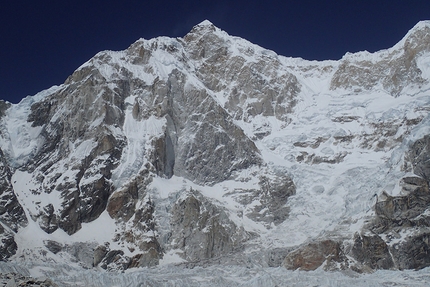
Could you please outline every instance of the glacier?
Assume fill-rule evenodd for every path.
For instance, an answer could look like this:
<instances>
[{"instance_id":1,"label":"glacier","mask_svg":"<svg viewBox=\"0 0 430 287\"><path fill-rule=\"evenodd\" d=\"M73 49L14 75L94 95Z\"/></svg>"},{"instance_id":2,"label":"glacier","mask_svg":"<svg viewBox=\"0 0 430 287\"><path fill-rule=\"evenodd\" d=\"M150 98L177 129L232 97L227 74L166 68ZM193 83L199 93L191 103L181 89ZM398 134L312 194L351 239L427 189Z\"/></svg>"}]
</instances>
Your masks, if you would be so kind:
<instances>
[{"instance_id":1,"label":"glacier","mask_svg":"<svg viewBox=\"0 0 430 287\"><path fill-rule=\"evenodd\" d=\"M31 274L35 277L43 278L47 276L54 279L59 286L91 286L95 287L144 286L272 286L381 286L427 286L430 279L427 269L416 271L392 271L380 270L374 273L359 275L352 273L318 271L288 271L281 267L273 268L266 268L259 266L234 266L212 267L197 267L189 269L178 266L166 266L155 268L145 268L122 273L109 273L101 271L74 269L66 265L55 266L51 265L43 265L31 266L0 263L0 273L19 273L27 276Z\"/></svg>"}]
</instances>

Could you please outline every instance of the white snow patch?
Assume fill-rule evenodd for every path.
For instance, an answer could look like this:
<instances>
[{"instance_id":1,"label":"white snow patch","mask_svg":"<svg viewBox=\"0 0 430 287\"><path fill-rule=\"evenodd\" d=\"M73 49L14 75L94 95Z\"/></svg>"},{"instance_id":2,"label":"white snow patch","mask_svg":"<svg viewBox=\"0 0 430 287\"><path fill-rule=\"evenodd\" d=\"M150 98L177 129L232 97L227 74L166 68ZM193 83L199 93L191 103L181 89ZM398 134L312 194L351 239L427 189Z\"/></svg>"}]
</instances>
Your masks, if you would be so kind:
<instances>
[{"instance_id":1,"label":"white snow patch","mask_svg":"<svg viewBox=\"0 0 430 287\"><path fill-rule=\"evenodd\" d=\"M164 254L162 259L159 261L159 265L162 266L166 265L175 264L186 262L186 260L182 258L180 254L183 254L183 251L178 249L171 249L166 253Z\"/></svg>"}]
</instances>

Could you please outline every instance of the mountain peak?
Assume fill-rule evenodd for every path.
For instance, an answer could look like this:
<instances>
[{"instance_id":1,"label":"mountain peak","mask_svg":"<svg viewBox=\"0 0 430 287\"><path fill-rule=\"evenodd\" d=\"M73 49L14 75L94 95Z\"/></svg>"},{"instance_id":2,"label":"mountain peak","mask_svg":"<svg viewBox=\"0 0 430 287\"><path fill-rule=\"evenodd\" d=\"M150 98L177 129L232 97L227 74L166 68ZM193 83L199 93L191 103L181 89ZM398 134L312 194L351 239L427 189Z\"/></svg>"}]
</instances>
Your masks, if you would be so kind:
<instances>
[{"instance_id":1,"label":"mountain peak","mask_svg":"<svg viewBox=\"0 0 430 287\"><path fill-rule=\"evenodd\" d=\"M424 21L419 21L413 28L409 30L407 34L404 37L404 39L410 38L410 37L420 33L420 36L423 32L424 31L426 35L427 33L430 29L430 20L422 20Z\"/></svg>"},{"instance_id":2,"label":"mountain peak","mask_svg":"<svg viewBox=\"0 0 430 287\"><path fill-rule=\"evenodd\" d=\"M421 20L423 21L419 21L411 30L411 31L416 30L420 30L424 28L430 28L430 20Z\"/></svg>"},{"instance_id":3,"label":"mountain peak","mask_svg":"<svg viewBox=\"0 0 430 287\"><path fill-rule=\"evenodd\" d=\"M207 26L214 26L214 24L208 20L206 20L208 19L204 20L200 23L195 26L198 26L202 27Z\"/></svg>"},{"instance_id":4,"label":"mountain peak","mask_svg":"<svg viewBox=\"0 0 430 287\"><path fill-rule=\"evenodd\" d=\"M207 33L214 32L220 29L213 24L213 23L208 20L205 20L200 23L194 26L190 32L188 33L191 34L198 34L203 35Z\"/></svg>"},{"instance_id":5,"label":"mountain peak","mask_svg":"<svg viewBox=\"0 0 430 287\"><path fill-rule=\"evenodd\" d=\"M430 20L424 20L418 22L413 28L409 30L407 34L394 46L394 48L399 47L403 47L407 46L409 49L413 49L417 52L425 50L426 51L430 50L429 44L430 32Z\"/></svg>"}]
</instances>

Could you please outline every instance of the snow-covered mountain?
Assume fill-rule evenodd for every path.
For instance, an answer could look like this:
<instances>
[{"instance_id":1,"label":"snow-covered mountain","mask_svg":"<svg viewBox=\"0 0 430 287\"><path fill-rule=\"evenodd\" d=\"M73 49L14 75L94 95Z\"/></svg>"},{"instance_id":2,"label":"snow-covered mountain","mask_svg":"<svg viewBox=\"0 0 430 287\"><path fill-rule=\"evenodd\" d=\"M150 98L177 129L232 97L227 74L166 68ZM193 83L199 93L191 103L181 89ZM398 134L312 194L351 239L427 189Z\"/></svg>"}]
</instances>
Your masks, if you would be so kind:
<instances>
[{"instance_id":1,"label":"snow-covered mountain","mask_svg":"<svg viewBox=\"0 0 430 287\"><path fill-rule=\"evenodd\" d=\"M395 47L374 53L363 52L346 55L338 61L313 61L284 57L220 30L208 21L203 21L182 38L161 37L149 40L140 39L125 50L100 52L76 70L64 83L24 99L18 105L0 101L0 260L34 266L65 264L79 268L118 271L135 268L179 264L179 268L210 266L256 266L267 268L283 266L281 270L352 270L360 273L380 269L396 270L421 269L430 266L430 190L430 21L419 22Z\"/></svg>"}]
</instances>

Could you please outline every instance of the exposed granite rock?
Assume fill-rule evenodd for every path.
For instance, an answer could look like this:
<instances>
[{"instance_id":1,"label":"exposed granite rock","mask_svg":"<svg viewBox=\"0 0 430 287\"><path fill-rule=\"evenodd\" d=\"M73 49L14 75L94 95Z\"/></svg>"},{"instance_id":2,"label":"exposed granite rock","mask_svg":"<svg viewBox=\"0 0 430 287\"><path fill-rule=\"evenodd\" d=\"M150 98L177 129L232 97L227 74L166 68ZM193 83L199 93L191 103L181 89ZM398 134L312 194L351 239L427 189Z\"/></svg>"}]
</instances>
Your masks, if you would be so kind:
<instances>
[{"instance_id":1,"label":"exposed granite rock","mask_svg":"<svg viewBox=\"0 0 430 287\"><path fill-rule=\"evenodd\" d=\"M413 171L413 173L427 181L428 185L430 181L430 135L426 135L422 138L417 140L410 146L408 151L405 155L404 162L404 169Z\"/></svg>"},{"instance_id":2,"label":"exposed granite rock","mask_svg":"<svg viewBox=\"0 0 430 287\"><path fill-rule=\"evenodd\" d=\"M107 247L102 247L100 246L95 249L93 266L99 266L104 269L110 271L123 271L130 268L143 267L149 267L158 265L159 256L159 252L154 249L147 249L150 251L143 253L139 253L131 257L124 255L124 252L121 250L111 250Z\"/></svg>"},{"instance_id":3,"label":"exposed granite rock","mask_svg":"<svg viewBox=\"0 0 430 287\"><path fill-rule=\"evenodd\" d=\"M43 208L43 212L39 215L39 225L41 229L50 234L51 233L58 229L60 219L58 215L54 213L54 208L52 204L48 204Z\"/></svg>"},{"instance_id":4,"label":"exposed granite rock","mask_svg":"<svg viewBox=\"0 0 430 287\"><path fill-rule=\"evenodd\" d=\"M289 213L289 209L286 205L288 198L296 193L296 188L291 178L285 174L279 174L275 176L272 175L260 177L259 185L260 189L253 191L253 195L247 199L242 196L242 203L250 203L256 199L260 199L260 204L256 204L252 212L247 214L246 215L253 220L266 222L269 227L271 223L277 225L285 221Z\"/></svg>"},{"instance_id":5,"label":"exposed granite rock","mask_svg":"<svg viewBox=\"0 0 430 287\"><path fill-rule=\"evenodd\" d=\"M410 85L414 85L419 86L426 82L421 76L421 71L418 67L416 61L416 55L430 50L428 43L430 40L430 27L425 27L415 31L404 41L402 49L384 51L376 62L375 61L350 59L347 57L342 60L331 81L331 89L343 88L348 89L356 88L362 90L371 90L382 83L382 87L393 96L399 96L405 86Z\"/></svg>"},{"instance_id":6,"label":"exposed granite rock","mask_svg":"<svg viewBox=\"0 0 430 287\"><path fill-rule=\"evenodd\" d=\"M8 258L15 254L18 247L14 239L14 235L13 233L18 231L19 227L27 225L27 220L24 211L17 198L14 192L11 180L12 174L3 153L0 148L0 260L4 261ZM3 228L3 224L7 229Z\"/></svg>"},{"instance_id":7,"label":"exposed granite rock","mask_svg":"<svg viewBox=\"0 0 430 287\"><path fill-rule=\"evenodd\" d=\"M101 245L97 246L95 250L94 251L93 262L93 266L95 266L99 265L99 264L107 254L109 250L109 248L108 244L104 244L106 245Z\"/></svg>"},{"instance_id":8,"label":"exposed granite rock","mask_svg":"<svg viewBox=\"0 0 430 287\"><path fill-rule=\"evenodd\" d=\"M63 244L52 240L46 240L45 239L44 244L48 250L55 254L63 250L64 246Z\"/></svg>"},{"instance_id":9,"label":"exposed granite rock","mask_svg":"<svg viewBox=\"0 0 430 287\"><path fill-rule=\"evenodd\" d=\"M430 135L427 135L422 138L416 141L410 148L408 153L406 154L405 159L406 164L411 164L414 173L424 179L428 182L430 182Z\"/></svg>"},{"instance_id":10,"label":"exposed granite rock","mask_svg":"<svg viewBox=\"0 0 430 287\"><path fill-rule=\"evenodd\" d=\"M186 76L175 69L168 79L167 105L165 112L167 119L167 132L173 144L173 150L170 154L175 155L173 173L178 176L182 176L201 183L215 183L229 178L234 171L248 168L252 165L257 165L262 163L258 150L255 145L233 121L229 115L207 92L191 87L185 87Z\"/></svg>"},{"instance_id":11,"label":"exposed granite rock","mask_svg":"<svg viewBox=\"0 0 430 287\"><path fill-rule=\"evenodd\" d=\"M94 251L96 247L96 243L86 242L77 242L75 243L66 245L61 249L65 252L66 252L71 255L74 260L80 264L83 268L88 269L92 268L93 267L94 255Z\"/></svg>"},{"instance_id":12,"label":"exposed granite rock","mask_svg":"<svg viewBox=\"0 0 430 287\"><path fill-rule=\"evenodd\" d=\"M389 252L387 244L377 235L363 235L356 234L354 239L354 243L351 252L354 258L360 263L373 269L391 269L394 267L394 263Z\"/></svg>"},{"instance_id":13,"label":"exposed granite rock","mask_svg":"<svg viewBox=\"0 0 430 287\"><path fill-rule=\"evenodd\" d=\"M140 188L140 184L144 181L142 179L139 175L135 180L132 181L122 189L115 192L109 199L107 206L107 210L109 214L112 218L118 219L122 219L123 221L127 221L134 215L135 209L139 194L138 192Z\"/></svg>"},{"instance_id":14,"label":"exposed granite rock","mask_svg":"<svg viewBox=\"0 0 430 287\"><path fill-rule=\"evenodd\" d=\"M390 251L398 269L402 270L405 269L421 269L430 266L430 229L426 228L428 229L422 231L417 234L413 234L404 241L393 245Z\"/></svg>"},{"instance_id":15,"label":"exposed granite rock","mask_svg":"<svg viewBox=\"0 0 430 287\"><path fill-rule=\"evenodd\" d=\"M116 219L119 228L115 235L114 240L123 242L127 245L129 250L140 252L130 259L130 267L152 266L157 265L162 256L162 250L158 241L154 216L155 207L153 202L147 193L146 189L152 178L147 171L144 171L132 181L123 189L113 194L108 203L107 210L112 218Z\"/></svg>"},{"instance_id":16,"label":"exposed granite rock","mask_svg":"<svg viewBox=\"0 0 430 287\"><path fill-rule=\"evenodd\" d=\"M364 228L372 231L372 235L360 235L356 234L352 251L352 256L360 263L372 269L419 269L430 266L430 261L427 254L430 250L429 240L430 232L430 217L426 212L430 205L430 193L428 184L424 179L417 177L406 177L401 180L402 192L406 195L395 196L391 196L384 194L385 199L377 202L375 206L376 218ZM361 266L356 268L363 270Z\"/></svg>"},{"instance_id":17,"label":"exposed granite rock","mask_svg":"<svg viewBox=\"0 0 430 287\"><path fill-rule=\"evenodd\" d=\"M27 120L33 128L40 129L40 145L21 170L33 173L32 180L37 187L34 194L58 194L62 204L43 203L36 207L36 213L31 215L45 232L50 234L60 228L70 235L76 233L83 223L94 221L105 209L119 226L114 238L138 254L131 259L113 250L92 257L91 265L105 264L106 268L114 262L128 262L129 266L155 266L162 255L153 216L154 205L146 193L146 187L154 175L170 178L174 175L181 176L201 184L213 184L229 178L236 172L263 163L257 148L241 128L236 125L233 116L210 94L220 88L214 81L219 76L225 77L219 64L214 70L206 69L208 64L216 62L218 50L212 55L208 34L206 51L198 54L208 60L199 70L198 76L211 90L191 84L195 81L179 69L174 69L164 77L156 77L152 84L140 79L130 70L113 63L113 54L106 52L99 53L85 65L76 71L54 92L33 103ZM241 69L237 86L231 97L230 109L236 109L234 103L235 93L240 93L243 106L246 93L258 100L246 107L246 116L269 115L284 119L285 113L293 108L299 88L298 80L291 74L284 72L271 83L260 81L254 84L245 79L259 69L263 72L257 76L261 81L268 75L278 75L277 69L271 65L281 66L279 60L275 59L269 65L263 58L255 66L248 64L243 66L238 59L233 59L231 69ZM131 96L135 99L132 108L132 117L140 123L151 117L165 119L164 134L155 136L148 141L143 154L145 163L139 171L140 175L133 174L128 183L117 190L112 179L112 173L122 159L123 149L129 145L124 135L125 116L130 103L125 100ZM231 251L241 239L245 237L228 218L224 211L218 211L216 205L201 199L208 210L205 218L200 220L200 225L208 225L207 246L221 239L220 245L192 255L188 258L208 258ZM153 56L153 50L162 49L183 60L182 48L194 56L195 43L187 43L190 33L180 46L178 40L169 45L146 47L138 41L129 48L124 59L136 65L146 65ZM261 196L263 203L270 208L271 216L277 214L276 222L282 222L288 213L284 205L292 186L289 177L285 184L264 190ZM47 241L48 248L52 253L67 252L81 261L80 254L74 246L59 246ZM88 258L92 251L87 250L83 265L90 266ZM104 65L109 65L113 75L106 76ZM239 239L228 238L227 234L232 230ZM154 67L147 67L147 74L154 74ZM227 43L223 43L222 51L228 49ZM223 222L228 222L229 228L222 226ZM197 245L197 237L191 236ZM201 237L206 231L199 230ZM272 192L277 200L271 198Z\"/></svg>"},{"instance_id":18,"label":"exposed granite rock","mask_svg":"<svg viewBox=\"0 0 430 287\"><path fill-rule=\"evenodd\" d=\"M171 137L168 132L162 137L158 138L155 142L154 147L154 153L153 157L154 159L153 163L155 170L156 168L157 175L164 177L171 178L174 173L175 157L174 148Z\"/></svg>"},{"instance_id":19,"label":"exposed granite rock","mask_svg":"<svg viewBox=\"0 0 430 287\"><path fill-rule=\"evenodd\" d=\"M237 119L248 121L257 115L272 116L284 121L288 121L288 115L296 104L296 96L300 92L301 86L296 77L285 69L282 69L282 64L276 55L267 53L257 54L252 47L243 46L239 43L234 43L241 54L237 55L229 48L232 44L229 39L222 36L222 32L212 25L197 25L184 37L185 47L192 59L202 61L196 74L209 90L230 94L224 107ZM257 61L247 62L246 58L250 56L257 57Z\"/></svg>"},{"instance_id":20,"label":"exposed granite rock","mask_svg":"<svg viewBox=\"0 0 430 287\"><path fill-rule=\"evenodd\" d=\"M32 113L31 111L27 120L32 123L32 127L42 126L48 123L49 123L50 118L51 114L51 109L53 106L53 102L49 101L40 101L42 102L37 102L32 105L31 108Z\"/></svg>"},{"instance_id":21,"label":"exposed granite rock","mask_svg":"<svg viewBox=\"0 0 430 287\"><path fill-rule=\"evenodd\" d=\"M240 246L242 241L246 240L249 236L243 229L238 227L230 220L225 212L222 208L218 207L200 195L198 191L190 190L186 196L179 198L172 209L172 215L171 219L172 231L171 239L173 248L178 248L184 251L183 257L190 261L198 261L202 259L214 258L231 252Z\"/></svg>"},{"instance_id":22,"label":"exposed granite rock","mask_svg":"<svg viewBox=\"0 0 430 287\"><path fill-rule=\"evenodd\" d=\"M200 183L217 183L230 177L234 171L241 170L253 165L261 165L262 161L258 150L255 145L233 121L231 117L216 101L207 91L189 84L187 76L175 68L169 75L167 81L157 78L150 87L145 88L145 96L136 98L133 110L133 116L139 120L147 119L152 116L166 119L165 134L152 142L153 149L148 159L154 167L157 174L168 178L174 175L181 176Z\"/></svg>"},{"instance_id":23,"label":"exposed granite rock","mask_svg":"<svg viewBox=\"0 0 430 287\"><path fill-rule=\"evenodd\" d=\"M5 115L6 111L11 105L9 102L5 102L4 100L0 100L0 119Z\"/></svg>"},{"instance_id":24,"label":"exposed granite rock","mask_svg":"<svg viewBox=\"0 0 430 287\"><path fill-rule=\"evenodd\" d=\"M27 223L27 219L25 215L24 211L17 198L14 192L11 180L12 174L8 164L3 153L0 148L0 221L15 232L19 231L18 230L19 226L25 226Z\"/></svg>"},{"instance_id":25,"label":"exposed granite rock","mask_svg":"<svg viewBox=\"0 0 430 287\"><path fill-rule=\"evenodd\" d=\"M306 271L315 270L323 265L324 270L345 269L346 259L341 243L331 240L325 240L307 244L288 254L285 258L282 264L285 268L292 270L300 269Z\"/></svg>"},{"instance_id":26,"label":"exposed granite rock","mask_svg":"<svg viewBox=\"0 0 430 287\"><path fill-rule=\"evenodd\" d=\"M0 226L0 261L5 261L16 253L18 247L14 239L14 234L5 230L2 226L1 224Z\"/></svg>"},{"instance_id":27,"label":"exposed granite rock","mask_svg":"<svg viewBox=\"0 0 430 287\"><path fill-rule=\"evenodd\" d=\"M413 143L405 155L405 169L413 171L417 176L402 177L399 184L402 189L400 195L391 196L384 191L375 205L375 218L364 227L362 234L356 234L350 254L359 264L352 267L359 271L368 271L374 269L420 269L430 266L430 260L428 254L430 250L429 240L430 232L430 216L428 212L430 208L429 171L429 148L430 138L428 135Z\"/></svg>"},{"instance_id":28,"label":"exposed granite rock","mask_svg":"<svg viewBox=\"0 0 430 287\"><path fill-rule=\"evenodd\" d=\"M149 267L158 266L159 262L163 257L162 249L158 241L155 237L151 237L151 240L145 241L139 244L139 249L143 251L133 256L131 259L129 267Z\"/></svg>"},{"instance_id":29,"label":"exposed granite rock","mask_svg":"<svg viewBox=\"0 0 430 287\"><path fill-rule=\"evenodd\" d=\"M108 198L112 192L112 186L110 181L111 173L121 155L122 143L103 128L107 125L113 125L112 121L121 122L121 113L110 111L111 107L106 104L107 101L111 102L115 98L112 91L104 89L103 86L94 86L97 76L91 79L86 78L78 85L73 83L40 101L32 105L28 121L32 122L32 126L42 126L41 136L45 139L38 154L27 164L27 169L34 172L34 176L44 188L38 191L49 193L53 192L60 193L63 201L62 210L53 210L52 206L46 206L33 216L38 216L41 227L47 232L52 233L59 227L71 235L79 230L82 222L89 222L97 218L105 209ZM51 173L75 150L69 148L86 140L98 142L82 161L68 168L75 177L62 178L61 174ZM90 123L101 117L103 124L93 128L89 128ZM120 106L122 101L117 100L116 104ZM71 110L64 110L64 107L71 107Z\"/></svg>"},{"instance_id":30,"label":"exposed granite rock","mask_svg":"<svg viewBox=\"0 0 430 287\"><path fill-rule=\"evenodd\" d=\"M377 216L370 228L375 232L384 237L389 246L389 250L396 267L400 269L419 269L430 266L430 261L428 255L430 251L429 239L430 233L430 217L427 212L430 206L430 193L428 183L425 179L417 177L406 177L401 180L402 191L404 195L396 197L385 195L386 199L375 204L375 209Z\"/></svg>"},{"instance_id":31,"label":"exposed granite rock","mask_svg":"<svg viewBox=\"0 0 430 287\"><path fill-rule=\"evenodd\" d=\"M358 272L371 272L376 269L420 269L430 266L430 260L428 255L430 251L430 217L427 212L430 206L430 194L428 182L424 179L419 177L404 177L400 183L403 195L393 196L384 193L383 200L378 201L375 205L376 218L364 227L362 234L355 233L351 248L344 249L338 242L329 240L318 242L313 242L303 246L298 249L287 254L282 265L289 269L314 270L322 266L327 270L331 268L338 270L348 267ZM352 259L347 259L346 255ZM327 258L331 259L326 262Z\"/></svg>"},{"instance_id":32,"label":"exposed granite rock","mask_svg":"<svg viewBox=\"0 0 430 287\"><path fill-rule=\"evenodd\" d=\"M103 259L100 264L100 268L106 269L110 271L122 271L127 269L130 263L130 259L128 257L124 256L124 252L121 250L110 250L112 251L108 251Z\"/></svg>"},{"instance_id":33,"label":"exposed granite rock","mask_svg":"<svg viewBox=\"0 0 430 287\"><path fill-rule=\"evenodd\" d=\"M422 226L426 226L430 227L430 216L421 215L430 207L430 193L428 184L424 179L416 177L406 177L401 180L401 184L404 192L407 195L401 196L390 196L385 194L386 199L376 203L375 208L377 218L372 229L377 232L380 233L391 230L398 232L404 227Z\"/></svg>"},{"instance_id":34,"label":"exposed granite rock","mask_svg":"<svg viewBox=\"0 0 430 287\"><path fill-rule=\"evenodd\" d=\"M123 52L101 52L76 71L53 93L33 103L28 119L35 131L41 131L37 147L20 170L32 174L32 183L37 187L33 194L60 199L60 203L45 202L35 207L36 213L31 215L45 232L51 234L59 228L71 235L78 231L83 223L94 221L106 210L115 222L115 249L96 243L80 243L66 245L50 240L44 242L46 249L55 254L67 253L85 268L97 266L109 270L124 270L128 268L157 265L164 254L163 247L182 250L184 259L192 261L190 266L199 262L228 262L232 259L218 259L241 249L244 241L252 236L230 219L230 210L222 208L221 204L195 190L161 199L171 217L169 227L164 226L161 245L155 217L156 202L152 200L147 189L154 177L170 178L176 175L199 185L213 185L236 177L244 168L266 168L254 140L264 140L276 126L284 127L292 121L289 115L296 106L305 79L315 72L333 75L331 89L354 88L354 92L383 88L394 96L400 95L406 85L413 87L425 83L415 57L428 49L429 29L412 33L401 48L378 54L379 61L352 60L347 55L339 64L325 66L306 62L302 67L286 67L284 62L296 62L223 34L219 29L208 23L197 26L182 39L139 40ZM364 232L357 234L347 256L343 244L334 240L321 240L304 245L295 251L283 250L269 252L267 265L276 266L282 264L290 269L314 270L321 267L327 270L347 268L349 256L356 261L356 270L428 267L429 215L429 135L415 143L407 156L410 167L422 179L411 177L402 179L403 195L387 197L375 205L376 218L367 228L374 233ZM389 122L362 123L363 117L337 114L328 115L337 126L353 122L359 123L368 134L337 134L293 143L294 147L306 149L297 157L297 161L313 164L325 163L338 164L348 155L341 148L359 141L360 148L388 151L404 139L398 132L403 129L405 134L421 121L420 117ZM271 174L260 171L258 186L234 190L232 198L245 206L233 216L246 217L268 227L286 222L289 212L286 202L295 192L295 185L286 172ZM14 254L16 247L12 232L6 231L6 226L16 231L26 220L10 182L11 173L0 149L0 219L1 255L6 258ZM321 144L338 146L340 151L321 155L308 151L319 148ZM0 118L4 117L8 104L0 100ZM158 58L160 66L149 64L162 52L163 57ZM298 78L293 74L295 68L301 69ZM127 130L132 124L139 128Z\"/></svg>"}]
</instances>

